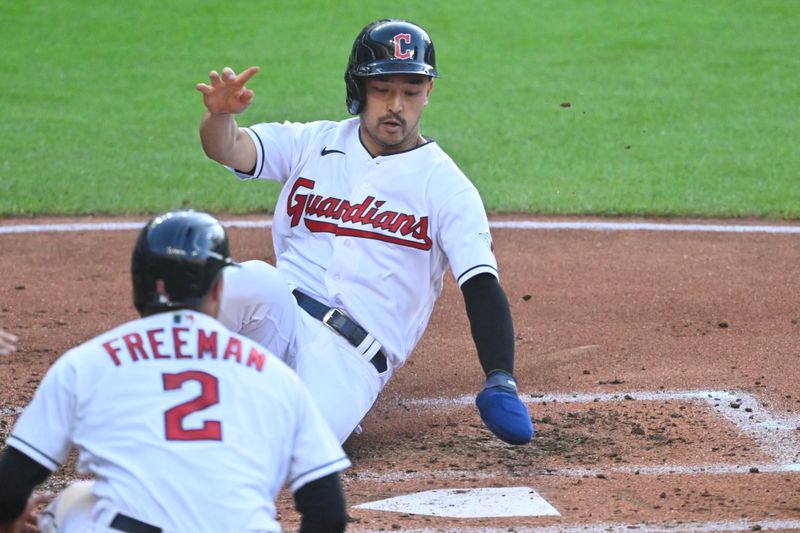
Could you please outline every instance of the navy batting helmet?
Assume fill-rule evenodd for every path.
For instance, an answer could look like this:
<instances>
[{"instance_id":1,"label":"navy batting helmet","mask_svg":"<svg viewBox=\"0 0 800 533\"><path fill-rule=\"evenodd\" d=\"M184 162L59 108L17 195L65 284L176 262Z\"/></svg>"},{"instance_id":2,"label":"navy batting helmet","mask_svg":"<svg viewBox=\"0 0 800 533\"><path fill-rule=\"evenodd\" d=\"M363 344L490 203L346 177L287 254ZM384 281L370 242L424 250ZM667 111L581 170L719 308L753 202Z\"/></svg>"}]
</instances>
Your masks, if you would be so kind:
<instances>
[{"instance_id":1,"label":"navy batting helmet","mask_svg":"<svg viewBox=\"0 0 800 533\"><path fill-rule=\"evenodd\" d=\"M198 306L209 292L222 269L236 263L230 258L228 238L222 225L210 215L192 210L177 210L164 213L151 219L141 231L132 254L131 265L134 305L140 314L174 308L190 308Z\"/></svg>"},{"instance_id":2,"label":"navy batting helmet","mask_svg":"<svg viewBox=\"0 0 800 533\"><path fill-rule=\"evenodd\" d=\"M432 77L439 77L436 67L434 46L426 31L414 23L399 19L381 19L365 26L355 40L344 77L347 96L346 101L349 113L355 115L362 111L364 103L363 84L360 78L372 76L395 74L420 74Z\"/></svg>"}]
</instances>

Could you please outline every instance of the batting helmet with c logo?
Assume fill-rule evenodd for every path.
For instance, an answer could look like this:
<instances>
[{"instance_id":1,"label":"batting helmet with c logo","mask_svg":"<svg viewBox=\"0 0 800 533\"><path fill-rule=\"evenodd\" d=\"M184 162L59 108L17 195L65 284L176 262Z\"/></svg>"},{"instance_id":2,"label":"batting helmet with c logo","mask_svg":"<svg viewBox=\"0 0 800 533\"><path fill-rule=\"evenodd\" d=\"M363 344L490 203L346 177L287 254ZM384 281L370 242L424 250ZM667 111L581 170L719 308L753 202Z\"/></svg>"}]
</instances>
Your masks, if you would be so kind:
<instances>
[{"instance_id":1,"label":"batting helmet with c logo","mask_svg":"<svg viewBox=\"0 0 800 533\"><path fill-rule=\"evenodd\" d=\"M360 113L364 104L363 85L360 78L372 76L395 74L420 74L432 77L439 77L436 67L434 46L426 31L414 23L399 19L381 19L365 26L355 40L344 77L347 95L346 102L349 113L355 115Z\"/></svg>"}]
</instances>

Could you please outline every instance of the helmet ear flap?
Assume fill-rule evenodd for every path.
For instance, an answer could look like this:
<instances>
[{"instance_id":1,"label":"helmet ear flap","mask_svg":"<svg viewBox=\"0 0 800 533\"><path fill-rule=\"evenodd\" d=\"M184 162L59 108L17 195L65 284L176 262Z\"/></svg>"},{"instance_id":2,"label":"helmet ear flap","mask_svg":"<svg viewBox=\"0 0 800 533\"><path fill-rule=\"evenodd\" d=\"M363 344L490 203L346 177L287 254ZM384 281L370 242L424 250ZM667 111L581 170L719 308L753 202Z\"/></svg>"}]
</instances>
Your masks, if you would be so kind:
<instances>
[{"instance_id":1,"label":"helmet ear flap","mask_svg":"<svg viewBox=\"0 0 800 533\"><path fill-rule=\"evenodd\" d=\"M363 108L363 87L361 82L357 77L353 75L352 71L349 67L345 73L346 95L346 101L348 112L352 115L358 115Z\"/></svg>"}]
</instances>

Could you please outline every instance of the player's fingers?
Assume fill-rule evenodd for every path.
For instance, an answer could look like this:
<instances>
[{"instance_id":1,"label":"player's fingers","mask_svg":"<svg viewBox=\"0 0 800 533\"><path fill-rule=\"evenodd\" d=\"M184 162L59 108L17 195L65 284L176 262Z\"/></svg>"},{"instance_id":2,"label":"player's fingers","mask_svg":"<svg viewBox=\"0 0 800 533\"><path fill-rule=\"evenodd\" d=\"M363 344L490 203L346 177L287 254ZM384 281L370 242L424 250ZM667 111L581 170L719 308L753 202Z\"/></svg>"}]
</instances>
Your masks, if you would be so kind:
<instances>
[{"instance_id":1,"label":"player's fingers","mask_svg":"<svg viewBox=\"0 0 800 533\"><path fill-rule=\"evenodd\" d=\"M229 67L224 67L222 71L222 77L224 81L233 81L236 79L236 75L234 71Z\"/></svg>"},{"instance_id":2,"label":"player's fingers","mask_svg":"<svg viewBox=\"0 0 800 533\"><path fill-rule=\"evenodd\" d=\"M212 86L216 86L220 85L221 82L219 74L216 70L212 70L209 74L209 79L211 83Z\"/></svg>"},{"instance_id":3,"label":"player's fingers","mask_svg":"<svg viewBox=\"0 0 800 533\"><path fill-rule=\"evenodd\" d=\"M251 66L240 74L236 79L237 83L243 85L249 81L259 70L259 67L255 66Z\"/></svg>"},{"instance_id":4,"label":"player's fingers","mask_svg":"<svg viewBox=\"0 0 800 533\"><path fill-rule=\"evenodd\" d=\"M248 107L252 103L253 97L253 91L249 90L244 90L238 96L238 100L239 104L243 109Z\"/></svg>"},{"instance_id":5,"label":"player's fingers","mask_svg":"<svg viewBox=\"0 0 800 533\"><path fill-rule=\"evenodd\" d=\"M195 86L198 91L199 91L204 94L207 94L213 90L212 87L204 83L199 83Z\"/></svg>"},{"instance_id":6,"label":"player's fingers","mask_svg":"<svg viewBox=\"0 0 800 533\"><path fill-rule=\"evenodd\" d=\"M39 512L37 508L42 505L50 503L57 495L52 492L44 492L42 493L34 493L28 499L24 513L19 522L15 530L24 533L40 533L38 522Z\"/></svg>"},{"instance_id":7,"label":"player's fingers","mask_svg":"<svg viewBox=\"0 0 800 533\"><path fill-rule=\"evenodd\" d=\"M38 521L35 517L32 522L25 522L21 528L22 533L42 533L42 530L38 526Z\"/></svg>"},{"instance_id":8,"label":"player's fingers","mask_svg":"<svg viewBox=\"0 0 800 533\"><path fill-rule=\"evenodd\" d=\"M34 531L39 532L38 525L37 515L33 513L27 515L24 522L23 531Z\"/></svg>"},{"instance_id":9,"label":"player's fingers","mask_svg":"<svg viewBox=\"0 0 800 533\"><path fill-rule=\"evenodd\" d=\"M43 493L37 493L31 497L31 504L34 506L50 503L56 496L56 494L52 492L45 492Z\"/></svg>"}]
</instances>

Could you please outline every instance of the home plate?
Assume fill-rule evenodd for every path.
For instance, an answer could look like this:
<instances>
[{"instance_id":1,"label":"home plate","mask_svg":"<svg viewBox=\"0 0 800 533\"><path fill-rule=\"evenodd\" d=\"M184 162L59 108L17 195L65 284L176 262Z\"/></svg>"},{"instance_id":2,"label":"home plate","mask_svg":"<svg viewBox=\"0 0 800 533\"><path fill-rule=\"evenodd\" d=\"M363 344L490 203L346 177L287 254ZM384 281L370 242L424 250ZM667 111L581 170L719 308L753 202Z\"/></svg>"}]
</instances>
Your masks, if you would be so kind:
<instances>
[{"instance_id":1,"label":"home plate","mask_svg":"<svg viewBox=\"0 0 800 533\"><path fill-rule=\"evenodd\" d=\"M383 500L356 505L355 508L435 516L461 518L540 516L560 516L559 512L534 490L528 487L509 487L501 488L450 489L434 490L404 495Z\"/></svg>"}]
</instances>

